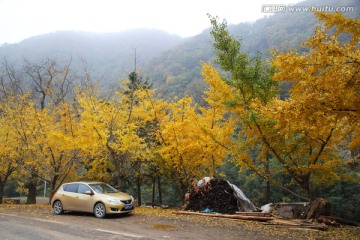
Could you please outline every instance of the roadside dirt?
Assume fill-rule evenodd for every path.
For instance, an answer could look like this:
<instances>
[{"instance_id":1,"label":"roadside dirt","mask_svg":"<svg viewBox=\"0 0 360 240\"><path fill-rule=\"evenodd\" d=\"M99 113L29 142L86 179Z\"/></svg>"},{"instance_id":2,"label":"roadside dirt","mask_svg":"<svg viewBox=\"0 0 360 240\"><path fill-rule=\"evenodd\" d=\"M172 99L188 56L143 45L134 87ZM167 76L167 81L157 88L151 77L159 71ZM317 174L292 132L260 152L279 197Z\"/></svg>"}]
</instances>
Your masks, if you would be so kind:
<instances>
[{"instance_id":1,"label":"roadside dirt","mask_svg":"<svg viewBox=\"0 0 360 240\"><path fill-rule=\"evenodd\" d=\"M287 228L277 228L273 226L266 226L259 222L217 218L200 216L176 215L172 213L175 209L167 209L137 208L133 214L125 215L110 216L105 219L97 219L92 214L76 213L66 213L62 215L54 215L49 204L38 204L34 205L18 204L2 204L0 207L0 213L9 214L31 219L37 219L46 220L63 224L77 225L89 228L99 228L114 231L120 230L128 233L139 234L155 239L230 239L247 239L315 239L357 239L360 234L360 227L348 227L332 228L326 231L310 230Z\"/></svg>"}]
</instances>

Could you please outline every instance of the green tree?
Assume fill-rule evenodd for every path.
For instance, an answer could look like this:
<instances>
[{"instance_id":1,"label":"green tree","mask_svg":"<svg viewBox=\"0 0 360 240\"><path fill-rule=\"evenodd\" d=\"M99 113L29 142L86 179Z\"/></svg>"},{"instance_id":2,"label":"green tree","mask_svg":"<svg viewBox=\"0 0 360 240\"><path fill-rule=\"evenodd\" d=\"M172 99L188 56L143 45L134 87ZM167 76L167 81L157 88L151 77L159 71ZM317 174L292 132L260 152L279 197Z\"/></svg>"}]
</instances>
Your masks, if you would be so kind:
<instances>
[{"instance_id":1,"label":"green tree","mask_svg":"<svg viewBox=\"0 0 360 240\"><path fill-rule=\"evenodd\" d=\"M230 77L224 81L236 90L231 92L231 97L227 94L224 101L230 111L238 117L238 126L241 130L237 137L237 146L232 152L240 165L251 169L262 178L267 181L268 189L268 199L270 196L270 182L269 153L268 148L262 144L261 138L254 139L252 134L246 134L246 129L261 129L262 125L266 125L270 123L261 123L256 120L257 115L252 106L253 101L258 101L262 104L266 104L272 100L277 94L277 84L272 78L274 72L274 68L269 63L262 60L260 54L253 58L249 58L247 54L241 52L241 41L229 33L226 21L218 23L218 18L210 17L212 25L211 34L214 40L213 46L216 56L216 61L221 67Z\"/></svg>"}]
</instances>

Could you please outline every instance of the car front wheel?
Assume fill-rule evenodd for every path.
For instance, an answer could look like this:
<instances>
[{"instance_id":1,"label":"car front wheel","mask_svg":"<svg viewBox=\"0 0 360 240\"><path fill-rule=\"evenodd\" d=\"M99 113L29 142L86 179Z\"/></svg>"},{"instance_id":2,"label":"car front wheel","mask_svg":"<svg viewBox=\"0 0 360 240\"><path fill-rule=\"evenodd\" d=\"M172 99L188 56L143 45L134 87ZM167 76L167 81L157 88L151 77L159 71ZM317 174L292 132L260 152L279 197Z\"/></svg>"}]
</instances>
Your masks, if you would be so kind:
<instances>
[{"instance_id":1,"label":"car front wheel","mask_svg":"<svg viewBox=\"0 0 360 240\"><path fill-rule=\"evenodd\" d=\"M61 201L55 201L53 205L53 210L55 214L59 215L63 213L63 207Z\"/></svg>"},{"instance_id":2,"label":"car front wheel","mask_svg":"<svg viewBox=\"0 0 360 240\"><path fill-rule=\"evenodd\" d=\"M99 203L97 203L94 208L94 215L99 218L104 218L106 215L106 209L104 205L105 204Z\"/></svg>"}]
</instances>

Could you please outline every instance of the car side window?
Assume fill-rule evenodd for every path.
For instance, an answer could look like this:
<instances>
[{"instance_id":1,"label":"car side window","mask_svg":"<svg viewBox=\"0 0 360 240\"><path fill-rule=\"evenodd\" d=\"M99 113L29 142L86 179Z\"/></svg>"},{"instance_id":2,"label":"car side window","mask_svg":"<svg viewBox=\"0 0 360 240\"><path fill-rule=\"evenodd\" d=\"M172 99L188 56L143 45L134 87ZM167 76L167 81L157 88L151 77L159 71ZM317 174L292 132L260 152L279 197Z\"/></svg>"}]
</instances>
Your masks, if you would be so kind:
<instances>
[{"instance_id":1,"label":"car side window","mask_svg":"<svg viewBox=\"0 0 360 240\"><path fill-rule=\"evenodd\" d=\"M66 192L72 192L77 193L78 189L78 185L80 184L69 184L65 186L64 189Z\"/></svg>"},{"instance_id":2,"label":"car side window","mask_svg":"<svg viewBox=\"0 0 360 240\"><path fill-rule=\"evenodd\" d=\"M88 186L83 184L79 184L78 191L78 193L85 194L86 191L91 191L91 190Z\"/></svg>"}]
</instances>

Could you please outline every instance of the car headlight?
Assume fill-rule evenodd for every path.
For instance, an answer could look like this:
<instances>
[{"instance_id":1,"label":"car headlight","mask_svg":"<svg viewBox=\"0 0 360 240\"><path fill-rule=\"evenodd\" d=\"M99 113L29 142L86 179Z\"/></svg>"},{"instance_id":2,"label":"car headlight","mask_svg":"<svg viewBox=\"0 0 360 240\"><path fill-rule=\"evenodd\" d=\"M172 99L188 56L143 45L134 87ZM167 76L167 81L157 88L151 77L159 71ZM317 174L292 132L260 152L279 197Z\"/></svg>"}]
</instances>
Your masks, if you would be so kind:
<instances>
[{"instance_id":1,"label":"car headlight","mask_svg":"<svg viewBox=\"0 0 360 240\"><path fill-rule=\"evenodd\" d=\"M109 203L114 204L120 204L121 202L121 200L119 199L109 198L107 199Z\"/></svg>"}]
</instances>

